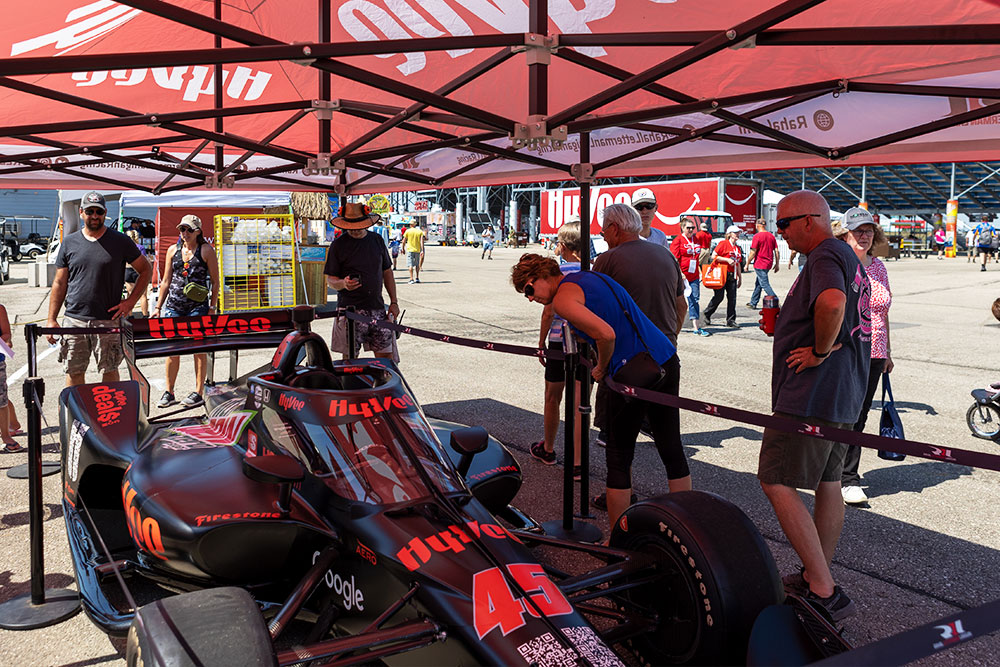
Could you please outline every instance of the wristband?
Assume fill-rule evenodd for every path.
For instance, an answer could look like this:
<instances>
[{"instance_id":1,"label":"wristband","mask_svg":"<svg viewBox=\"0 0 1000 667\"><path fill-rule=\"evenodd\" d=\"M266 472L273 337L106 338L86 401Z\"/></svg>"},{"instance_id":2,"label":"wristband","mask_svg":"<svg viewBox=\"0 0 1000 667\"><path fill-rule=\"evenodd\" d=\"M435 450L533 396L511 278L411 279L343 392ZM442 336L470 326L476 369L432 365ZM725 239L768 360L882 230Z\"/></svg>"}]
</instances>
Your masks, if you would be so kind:
<instances>
[{"instance_id":1,"label":"wristband","mask_svg":"<svg viewBox=\"0 0 1000 667\"><path fill-rule=\"evenodd\" d=\"M815 346L813 346L811 351L814 357L818 359L824 359L829 356L832 350L822 354L817 352Z\"/></svg>"}]
</instances>

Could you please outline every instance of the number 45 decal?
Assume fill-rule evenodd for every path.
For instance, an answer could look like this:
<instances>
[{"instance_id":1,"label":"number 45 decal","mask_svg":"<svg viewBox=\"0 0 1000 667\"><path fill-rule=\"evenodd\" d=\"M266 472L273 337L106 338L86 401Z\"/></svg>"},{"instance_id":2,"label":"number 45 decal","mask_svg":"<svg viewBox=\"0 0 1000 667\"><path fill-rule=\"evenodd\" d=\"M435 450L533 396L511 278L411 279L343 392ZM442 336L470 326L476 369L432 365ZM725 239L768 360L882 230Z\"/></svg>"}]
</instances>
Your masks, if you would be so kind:
<instances>
[{"instance_id":1,"label":"number 45 decal","mask_svg":"<svg viewBox=\"0 0 1000 667\"><path fill-rule=\"evenodd\" d=\"M558 616L572 613L573 607L562 592L545 574L540 564L508 564L507 569L521 588L529 595L534 605L527 603L522 599L516 598L499 567L477 572L473 578L473 621L479 640L499 626L504 636L525 625L524 612L538 618L538 610L546 616Z\"/></svg>"}]
</instances>

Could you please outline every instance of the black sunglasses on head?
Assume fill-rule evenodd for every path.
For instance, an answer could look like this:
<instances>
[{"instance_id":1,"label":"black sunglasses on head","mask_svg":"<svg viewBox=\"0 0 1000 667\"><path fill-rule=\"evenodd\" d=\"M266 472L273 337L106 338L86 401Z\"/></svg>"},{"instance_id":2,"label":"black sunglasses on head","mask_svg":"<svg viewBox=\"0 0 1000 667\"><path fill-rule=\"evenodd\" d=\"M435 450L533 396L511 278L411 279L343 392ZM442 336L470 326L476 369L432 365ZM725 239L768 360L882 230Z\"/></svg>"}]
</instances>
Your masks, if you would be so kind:
<instances>
[{"instance_id":1,"label":"black sunglasses on head","mask_svg":"<svg viewBox=\"0 0 1000 667\"><path fill-rule=\"evenodd\" d=\"M523 293L525 297L533 297L535 293L532 283L527 283L523 289Z\"/></svg>"},{"instance_id":2,"label":"black sunglasses on head","mask_svg":"<svg viewBox=\"0 0 1000 667\"><path fill-rule=\"evenodd\" d=\"M794 221L802 218L811 217L819 217L819 214L801 214L799 215L786 217L777 219L775 223L777 228L780 230L784 230Z\"/></svg>"},{"instance_id":3,"label":"black sunglasses on head","mask_svg":"<svg viewBox=\"0 0 1000 667\"><path fill-rule=\"evenodd\" d=\"M636 210L652 210L657 208L657 205L654 203L641 203L633 205Z\"/></svg>"}]
</instances>

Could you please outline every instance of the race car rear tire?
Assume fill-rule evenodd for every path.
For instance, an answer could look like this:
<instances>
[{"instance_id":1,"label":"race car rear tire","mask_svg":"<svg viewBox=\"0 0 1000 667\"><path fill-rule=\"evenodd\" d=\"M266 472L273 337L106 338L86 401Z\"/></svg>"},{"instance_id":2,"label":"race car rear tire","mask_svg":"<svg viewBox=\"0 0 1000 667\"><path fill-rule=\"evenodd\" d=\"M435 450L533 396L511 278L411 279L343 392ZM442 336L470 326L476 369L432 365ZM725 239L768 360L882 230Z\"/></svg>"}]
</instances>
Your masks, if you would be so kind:
<instances>
[{"instance_id":1,"label":"race car rear tire","mask_svg":"<svg viewBox=\"0 0 1000 667\"><path fill-rule=\"evenodd\" d=\"M256 603L245 590L233 587L224 587L191 592L163 599L140 608L129 630L126 647L127 667L168 667L277 665L269 633Z\"/></svg>"},{"instance_id":2,"label":"race car rear tire","mask_svg":"<svg viewBox=\"0 0 1000 667\"><path fill-rule=\"evenodd\" d=\"M757 616L767 606L780 603L783 598L782 586L774 560L762 537L748 517L735 505L714 494L691 491L658 496L631 506L612 529L610 546L654 555L663 576L657 580L626 591L623 595L628 601L653 611L659 620L657 629L627 641L631 649L644 665L678 664L744 664L751 628Z\"/></svg>"}]
</instances>

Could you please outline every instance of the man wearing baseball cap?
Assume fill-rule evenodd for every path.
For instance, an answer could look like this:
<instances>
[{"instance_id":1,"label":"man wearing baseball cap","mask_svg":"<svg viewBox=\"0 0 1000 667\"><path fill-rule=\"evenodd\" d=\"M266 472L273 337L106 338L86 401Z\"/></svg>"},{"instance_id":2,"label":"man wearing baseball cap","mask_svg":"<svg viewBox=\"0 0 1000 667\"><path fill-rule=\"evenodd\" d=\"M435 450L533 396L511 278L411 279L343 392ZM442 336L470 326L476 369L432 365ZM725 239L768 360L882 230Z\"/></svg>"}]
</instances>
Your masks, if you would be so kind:
<instances>
[{"instance_id":1,"label":"man wearing baseball cap","mask_svg":"<svg viewBox=\"0 0 1000 667\"><path fill-rule=\"evenodd\" d=\"M652 190L648 188L640 188L632 194L632 205L639 214L642 226L639 236L644 240L656 243L668 249L670 245L665 233L661 230L651 226L657 211L657 202Z\"/></svg>"},{"instance_id":2,"label":"man wearing baseball cap","mask_svg":"<svg viewBox=\"0 0 1000 667\"><path fill-rule=\"evenodd\" d=\"M64 303L66 307L62 323L63 327L114 327L119 318L130 316L140 295L144 293L152 272L151 267L134 242L123 233L105 226L106 204L104 196L92 190L82 198L80 211L82 228L64 237L56 259L56 273L51 291L47 327L59 328L58 317ZM123 359L120 336L116 334L98 335L69 335L61 337L59 358L67 375L67 386L82 385L92 356L105 383L119 381L118 367ZM135 287L129 296L122 300L126 264L130 264L138 275ZM47 340L54 345L57 336L49 335Z\"/></svg>"},{"instance_id":3,"label":"man wearing baseball cap","mask_svg":"<svg viewBox=\"0 0 1000 667\"><path fill-rule=\"evenodd\" d=\"M398 304L392 265L386 245L379 236L367 230L381 218L362 203L345 202L331 224L345 231L329 248L324 269L328 285L338 291L337 308L354 306L358 314L369 320L383 321L390 317L394 322L399 316L400 310ZM399 359L394 332L363 322L356 322L357 343L380 357ZM346 317L340 316L335 321L331 348L345 359L358 352L349 349ZM387 310L383 298L383 287L390 300Z\"/></svg>"}]
</instances>

